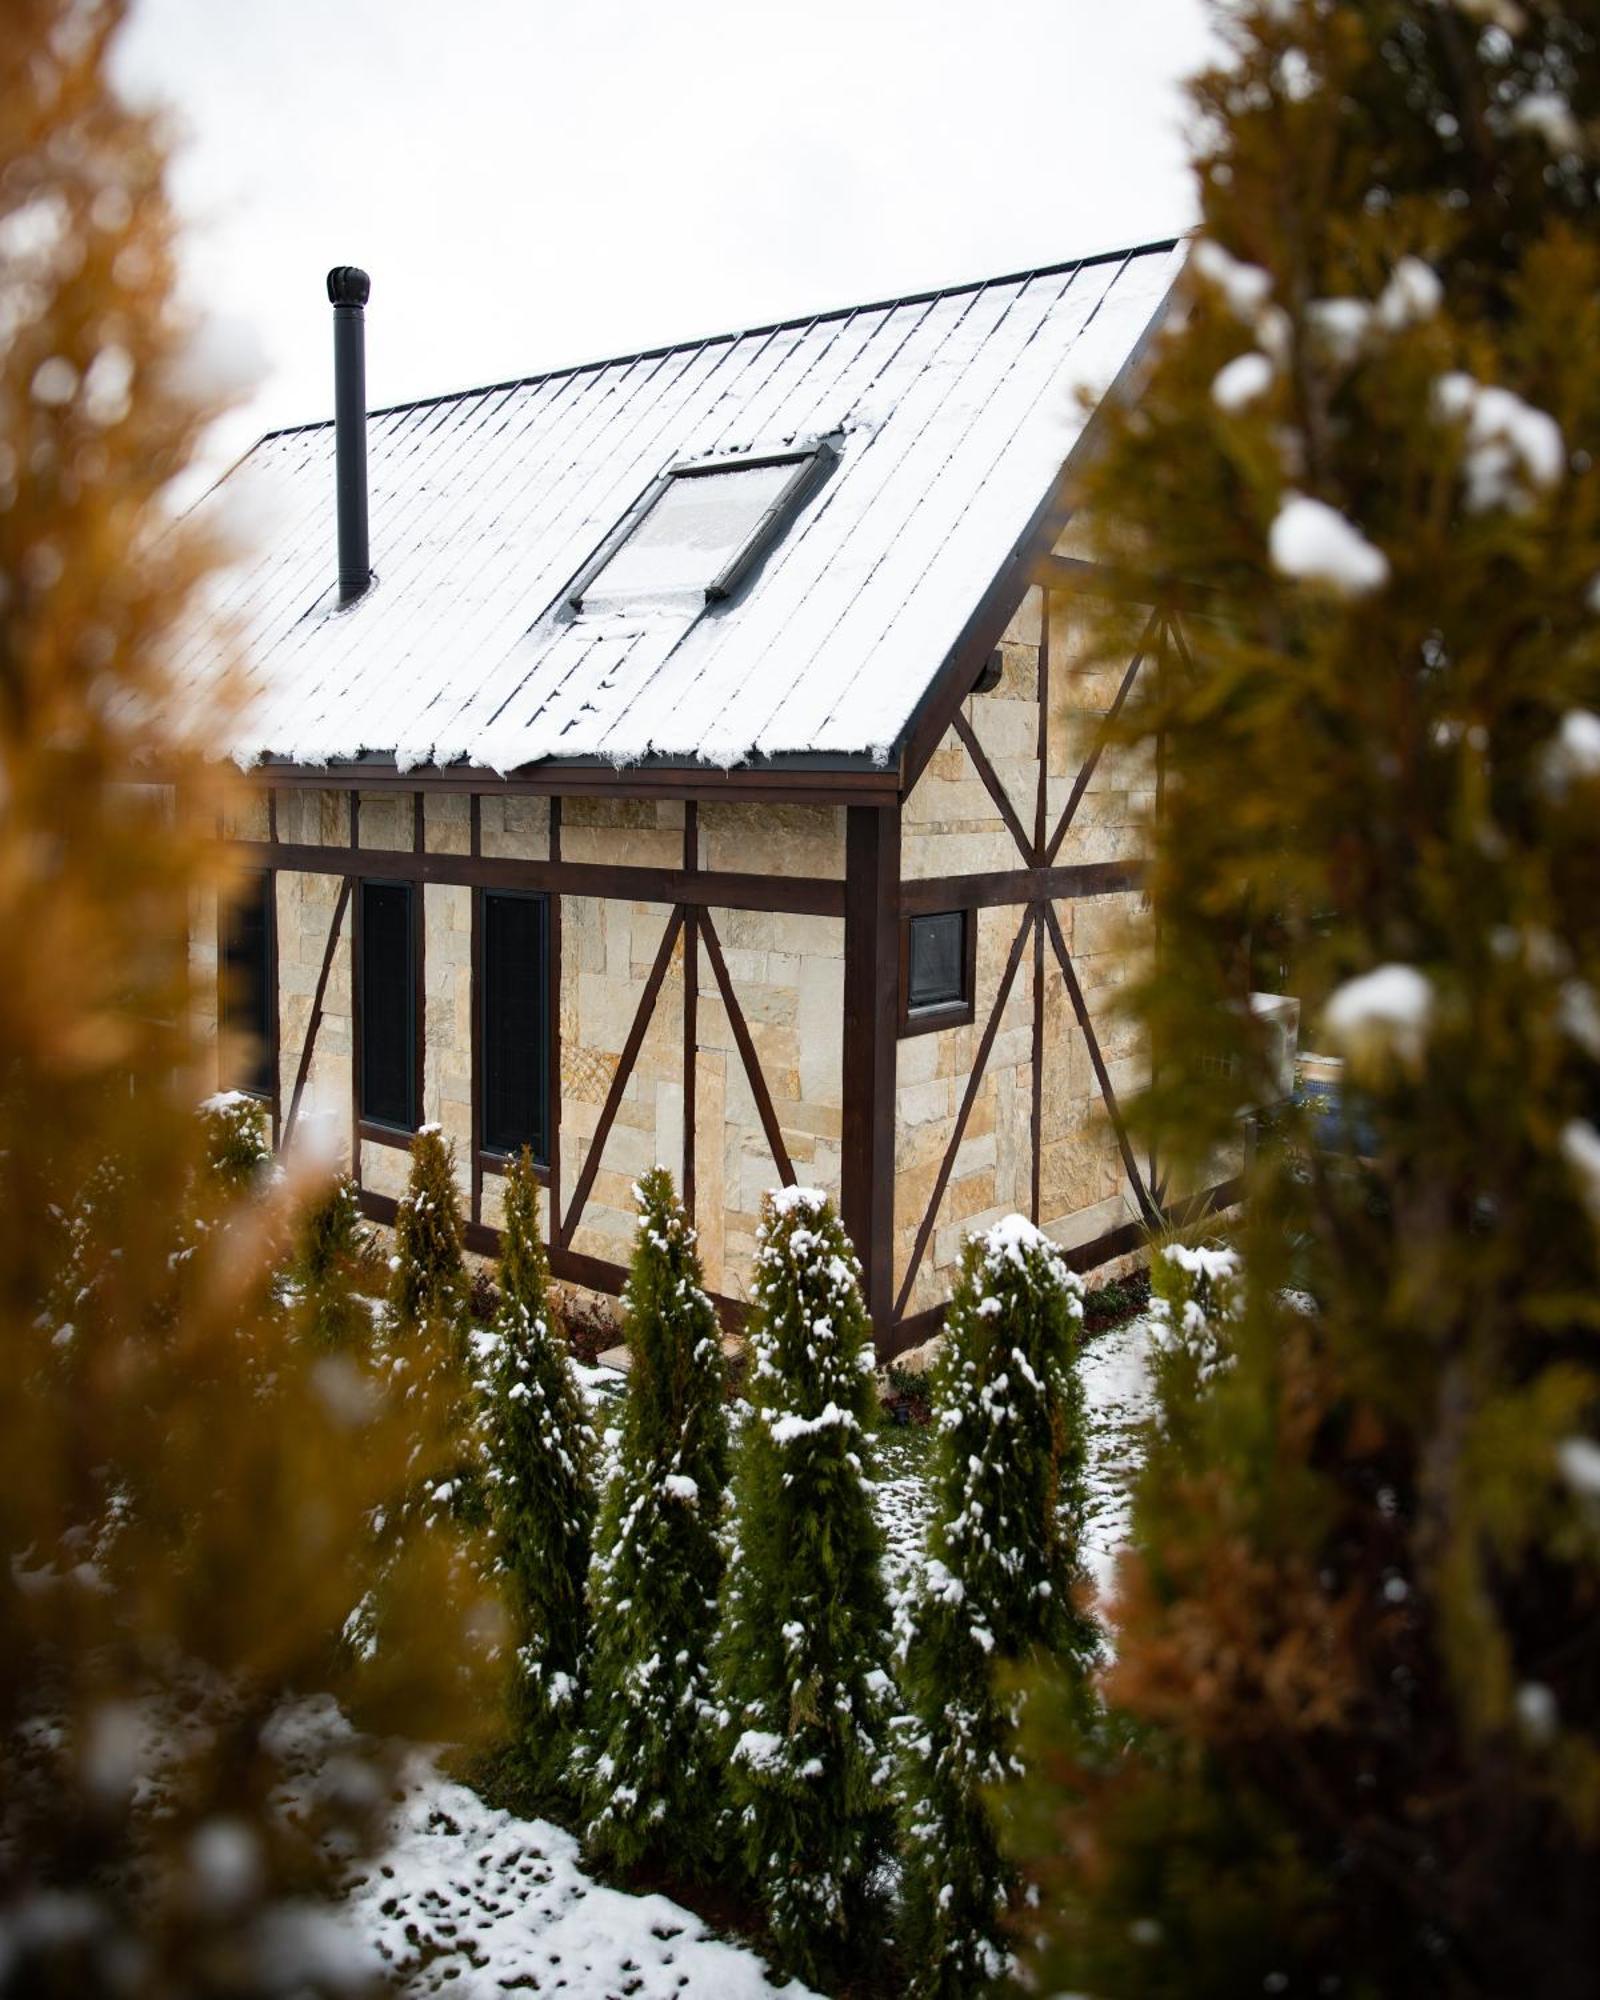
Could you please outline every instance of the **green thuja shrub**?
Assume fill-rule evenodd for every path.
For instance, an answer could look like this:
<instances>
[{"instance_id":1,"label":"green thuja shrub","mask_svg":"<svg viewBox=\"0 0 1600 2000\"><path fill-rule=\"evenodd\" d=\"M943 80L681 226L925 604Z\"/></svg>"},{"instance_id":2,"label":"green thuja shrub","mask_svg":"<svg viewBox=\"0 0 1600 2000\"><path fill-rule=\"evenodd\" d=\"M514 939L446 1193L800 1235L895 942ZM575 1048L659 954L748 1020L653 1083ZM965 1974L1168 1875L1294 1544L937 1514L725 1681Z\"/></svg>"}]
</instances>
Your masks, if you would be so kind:
<instances>
[{"instance_id":1,"label":"green thuja shrub","mask_svg":"<svg viewBox=\"0 0 1600 2000\"><path fill-rule=\"evenodd\" d=\"M220 1192L237 1193L256 1183L270 1167L273 1156L269 1140L266 1106L259 1100L236 1090L209 1097L201 1106L207 1177Z\"/></svg>"},{"instance_id":2,"label":"green thuja shrub","mask_svg":"<svg viewBox=\"0 0 1600 2000\"><path fill-rule=\"evenodd\" d=\"M396 1369L417 1384L426 1379L432 1392L447 1401L453 1446L450 1461L416 1492L412 1501L425 1526L442 1517L482 1528L486 1514L482 1472L482 1426L470 1312L470 1282L464 1261L464 1238L453 1150L438 1125L423 1125L414 1137L408 1186L397 1207L391 1275L387 1340Z\"/></svg>"},{"instance_id":3,"label":"green thuja shrub","mask_svg":"<svg viewBox=\"0 0 1600 2000\"><path fill-rule=\"evenodd\" d=\"M389 1296L392 1323L402 1335L430 1323L447 1329L465 1346L470 1296L453 1150L438 1125L423 1125L412 1142L409 1184L398 1204Z\"/></svg>"},{"instance_id":4,"label":"green thuja shrub","mask_svg":"<svg viewBox=\"0 0 1600 2000\"><path fill-rule=\"evenodd\" d=\"M1019 1695L1003 1674L1048 1653L1079 1682L1097 1654L1097 1630L1079 1603L1086 1586L1078 1539L1084 1507L1084 1413L1075 1355L1082 1321L1082 1286L1048 1238L1017 1215L966 1243L934 1378L938 1439L929 1476L930 1514L926 1553L910 1606L903 1683L913 1722L904 1782L904 1946L911 1993L953 2000L988 1990L1006 1971L1019 1881L1015 1867L1002 1855L989 1793L1018 1770L1013 1745Z\"/></svg>"},{"instance_id":5,"label":"green thuja shrub","mask_svg":"<svg viewBox=\"0 0 1600 2000\"><path fill-rule=\"evenodd\" d=\"M585 1593L594 1513L594 1437L568 1349L550 1305L548 1265L538 1222L539 1180L526 1147L507 1172L488 1421L488 1484L498 1557L507 1588L514 1652L511 1709L511 1765L519 1785L536 1801L559 1802L577 1714L588 1627Z\"/></svg>"},{"instance_id":6,"label":"green thuja shrub","mask_svg":"<svg viewBox=\"0 0 1600 2000\"><path fill-rule=\"evenodd\" d=\"M1176 1237L1155 1245L1151 1260L1152 1294L1149 1315L1153 1374L1157 1406L1170 1439L1183 1424L1185 1413L1201 1402L1212 1377L1231 1364L1233 1328L1242 1308L1243 1284L1238 1251L1231 1245L1201 1238L1191 1243Z\"/></svg>"},{"instance_id":7,"label":"green thuja shrub","mask_svg":"<svg viewBox=\"0 0 1600 2000\"><path fill-rule=\"evenodd\" d=\"M583 1724L574 1760L582 1795L586 1845L596 1855L621 1868L652 1859L689 1874L708 1872L717 1858L722 1777L713 1714L710 1657L723 1559L719 1539L728 1462L722 1355L717 1320L704 1288L694 1236L666 1170L657 1167L638 1183L639 1223L623 1302L630 1368L616 1465L604 1498L591 1581L592 1648Z\"/></svg>"},{"instance_id":8,"label":"green thuja shrub","mask_svg":"<svg viewBox=\"0 0 1600 2000\"><path fill-rule=\"evenodd\" d=\"M818 1191L792 1188L766 1197L760 1229L750 1343L750 1414L740 1451L734 1545L724 1594L720 1676L729 1748L729 1782L741 1855L785 1962L812 1981L842 1971L867 1948L878 1926L880 1879L892 1824L888 1733L890 1629L868 1465L874 1408L873 1350L854 1253L832 1206Z\"/></svg>"},{"instance_id":9,"label":"green thuja shrub","mask_svg":"<svg viewBox=\"0 0 1600 2000\"><path fill-rule=\"evenodd\" d=\"M1145 877L1156 947L1126 987L1159 1058L1142 1117L1177 1190L1243 1172L1239 1291L1223 1368L1166 1370L1120 1577L1107 1700L1126 1749L1114 1756L1066 1715L1031 1710L1015 1838L1037 1888L1027 1969L1038 1990L1119 1995L1576 1995L1593 1989L1600 1941L1600 1541L1595 1516L1600 1427L1600 369L1600 23L1594 9L1534 0L1266 0L1214 9L1225 58L1193 86L1202 225L1173 320L1151 343L1137 396L1112 406L1073 497L1095 557L1180 586L1182 642L1154 643L1110 754L1162 760L1164 802ZM1240 1121L1273 1096L1274 1042L1247 1003L1252 986L1297 993L1309 1042L1343 1058L1342 1106L1286 1104L1240 1161ZM1082 654L1109 666L1115 633L1088 599L1072 614Z\"/></svg>"},{"instance_id":10,"label":"green thuja shrub","mask_svg":"<svg viewBox=\"0 0 1600 2000\"><path fill-rule=\"evenodd\" d=\"M308 1206L301 1221L290 1275L298 1291L298 1324L304 1336L315 1348L361 1355L372 1346L373 1314L362 1288L373 1262L372 1235L361 1215L358 1192L352 1176L340 1175L329 1184L324 1194Z\"/></svg>"}]
</instances>

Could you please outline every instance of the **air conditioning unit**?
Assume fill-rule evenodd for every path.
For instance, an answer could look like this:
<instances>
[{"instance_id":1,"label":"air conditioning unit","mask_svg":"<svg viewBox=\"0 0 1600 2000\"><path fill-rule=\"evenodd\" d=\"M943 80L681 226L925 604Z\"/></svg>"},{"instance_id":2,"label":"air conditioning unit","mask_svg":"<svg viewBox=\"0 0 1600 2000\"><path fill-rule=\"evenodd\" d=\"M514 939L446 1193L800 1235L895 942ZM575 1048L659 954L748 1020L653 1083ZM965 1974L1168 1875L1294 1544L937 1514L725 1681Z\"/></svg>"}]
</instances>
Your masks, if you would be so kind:
<instances>
[{"instance_id":1,"label":"air conditioning unit","mask_svg":"<svg viewBox=\"0 0 1600 2000\"><path fill-rule=\"evenodd\" d=\"M1265 1027L1268 1037L1268 1069L1272 1081L1268 1104L1288 1101L1295 1093L1300 1011L1299 997L1278 994L1254 993L1250 996L1251 1014Z\"/></svg>"}]
</instances>

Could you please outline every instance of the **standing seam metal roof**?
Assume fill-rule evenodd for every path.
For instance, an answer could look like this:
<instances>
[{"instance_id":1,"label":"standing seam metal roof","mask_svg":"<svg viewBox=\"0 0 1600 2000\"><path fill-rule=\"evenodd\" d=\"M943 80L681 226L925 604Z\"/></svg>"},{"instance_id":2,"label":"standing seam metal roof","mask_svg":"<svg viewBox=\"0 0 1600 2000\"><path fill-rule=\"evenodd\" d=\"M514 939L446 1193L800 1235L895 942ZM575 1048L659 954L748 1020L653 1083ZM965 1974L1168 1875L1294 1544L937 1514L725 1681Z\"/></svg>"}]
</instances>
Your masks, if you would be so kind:
<instances>
[{"instance_id":1,"label":"standing seam metal roof","mask_svg":"<svg viewBox=\"0 0 1600 2000\"><path fill-rule=\"evenodd\" d=\"M1087 421L1082 392L1101 395L1130 358L1170 291L1183 250L1166 242L1057 267L701 340L372 412L367 433L374 586L351 607L336 604L332 423L271 432L220 487L271 525L256 555L226 571L179 661L180 674L201 684L225 651L243 659L251 701L230 749L246 764L271 755L309 766L378 752L406 767L462 762L506 772L547 760L667 761L727 766L792 757L888 760L966 620L1034 515ZM841 440L838 464L733 598L710 606L665 600L570 616L564 591L649 485L676 462L749 456L828 433Z\"/></svg>"}]
</instances>

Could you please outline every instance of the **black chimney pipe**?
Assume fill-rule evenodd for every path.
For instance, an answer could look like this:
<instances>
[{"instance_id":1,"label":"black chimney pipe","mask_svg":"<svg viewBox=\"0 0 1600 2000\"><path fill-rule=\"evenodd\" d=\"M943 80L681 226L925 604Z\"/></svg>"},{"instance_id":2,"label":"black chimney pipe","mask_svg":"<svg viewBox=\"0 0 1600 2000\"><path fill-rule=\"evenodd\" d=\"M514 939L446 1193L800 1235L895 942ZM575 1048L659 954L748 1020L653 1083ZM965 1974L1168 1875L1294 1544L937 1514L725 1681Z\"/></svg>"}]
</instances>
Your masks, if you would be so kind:
<instances>
[{"instance_id":1,"label":"black chimney pipe","mask_svg":"<svg viewBox=\"0 0 1600 2000\"><path fill-rule=\"evenodd\" d=\"M356 266L340 266L327 273L327 292L334 309L335 397L339 593L341 605L355 601L368 589L371 580L366 469L366 418L364 308L370 294L370 277Z\"/></svg>"}]
</instances>

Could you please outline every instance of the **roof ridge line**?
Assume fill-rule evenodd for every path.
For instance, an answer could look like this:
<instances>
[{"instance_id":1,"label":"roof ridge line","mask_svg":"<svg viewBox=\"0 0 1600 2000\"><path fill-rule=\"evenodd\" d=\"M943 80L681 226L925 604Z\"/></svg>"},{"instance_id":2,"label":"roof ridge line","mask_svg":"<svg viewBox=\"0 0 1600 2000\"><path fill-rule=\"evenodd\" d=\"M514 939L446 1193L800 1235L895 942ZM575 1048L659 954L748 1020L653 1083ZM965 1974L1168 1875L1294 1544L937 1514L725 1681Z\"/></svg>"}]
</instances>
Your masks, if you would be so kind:
<instances>
[{"instance_id":1,"label":"roof ridge line","mask_svg":"<svg viewBox=\"0 0 1600 2000\"><path fill-rule=\"evenodd\" d=\"M368 420L538 385L556 378L627 365L680 352L772 334L787 329L933 301L964 292L978 292L1009 284L1018 284L1115 260L1124 260L1174 249L1189 232L1183 231L1134 245L1109 249L991 277L926 288L901 295L807 313L727 331L704 334L597 359L575 362L512 378L437 393L370 409ZM258 436L256 446L277 438L333 427L333 417L274 427Z\"/></svg>"}]
</instances>

